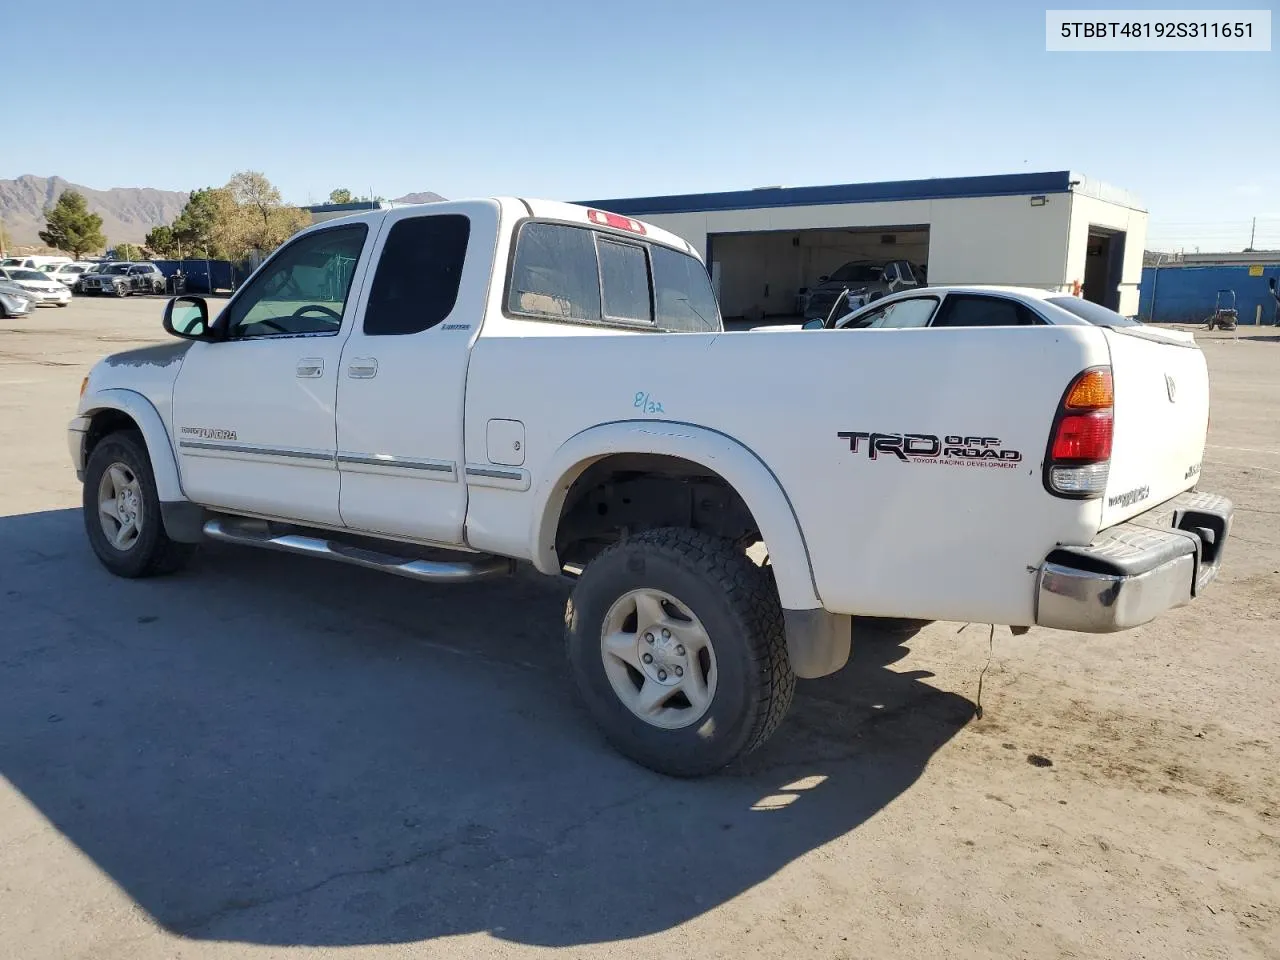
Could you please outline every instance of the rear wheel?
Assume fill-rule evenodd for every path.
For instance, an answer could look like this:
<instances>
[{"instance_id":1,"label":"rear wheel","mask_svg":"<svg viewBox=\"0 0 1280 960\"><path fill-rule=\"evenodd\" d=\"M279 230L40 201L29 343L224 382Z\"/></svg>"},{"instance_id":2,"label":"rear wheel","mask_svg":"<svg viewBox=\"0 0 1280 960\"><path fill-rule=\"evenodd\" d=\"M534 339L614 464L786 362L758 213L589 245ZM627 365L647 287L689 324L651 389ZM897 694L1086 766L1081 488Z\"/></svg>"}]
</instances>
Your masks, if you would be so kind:
<instances>
[{"instance_id":1,"label":"rear wheel","mask_svg":"<svg viewBox=\"0 0 1280 960\"><path fill-rule=\"evenodd\" d=\"M159 499L150 462L141 435L134 431L120 431L104 438L94 449L86 465L82 505L85 528L92 548L104 566L114 574L128 578L139 578L175 572L185 566L195 551L196 544L179 543L170 539L164 529Z\"/></svg>"},{"instance_id":2,"label":"rear wheel","mask_svg":"<svg viewBox=\"0 0 1280 960\"><path fill-rule=\"evenodd\" d=\"M786 653L780 606L770 572L755 565L729 541L686 529L671 528L648 531L625 539L601 553L583 572L573 593L566 616L567 652L579 694L606 737L621 753L658 772L678 776L698 776L717 770L763 743L778 725L791 702L795 680Z\"/></svg>"}]
</instances>

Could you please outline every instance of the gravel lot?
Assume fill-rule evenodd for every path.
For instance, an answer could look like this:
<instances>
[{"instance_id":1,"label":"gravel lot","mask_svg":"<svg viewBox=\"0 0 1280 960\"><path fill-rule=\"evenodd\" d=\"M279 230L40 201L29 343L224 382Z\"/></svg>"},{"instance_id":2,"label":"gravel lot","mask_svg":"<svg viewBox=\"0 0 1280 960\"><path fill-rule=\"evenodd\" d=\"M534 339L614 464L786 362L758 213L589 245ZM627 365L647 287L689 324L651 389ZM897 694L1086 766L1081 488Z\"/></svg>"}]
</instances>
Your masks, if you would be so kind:
<instances>
[{"instance_id":1,"label":"gravel lot","mask_svg":"<svg viewBox=\"0 0 1280 960\"><path fill-rule=\"evenodd\" d=\"M71 307L0 324L0 891L0 958L123 958L315 956L521 957L551 947L575 957L1130 957L1280 957L1280 338L1272 329L1204 339L1214 378L1213 421L1202 486L1235 499L1238 519L1221 578L1205 599L1126 635L1090 637L1036 629L1021 639L979 625L858 623L854 661L837 676L801 684L789 722L747 765L703 782L671 782L630 765L607 749L570 697L559 653L565 585L529 575L493 584L436 588L337 565L243 549L209 548L185 575L133 583L107 576L85 544L64 433L82 376L99 355L160 339L160 300L76 300Z\"/></svg>"}]
</instances>

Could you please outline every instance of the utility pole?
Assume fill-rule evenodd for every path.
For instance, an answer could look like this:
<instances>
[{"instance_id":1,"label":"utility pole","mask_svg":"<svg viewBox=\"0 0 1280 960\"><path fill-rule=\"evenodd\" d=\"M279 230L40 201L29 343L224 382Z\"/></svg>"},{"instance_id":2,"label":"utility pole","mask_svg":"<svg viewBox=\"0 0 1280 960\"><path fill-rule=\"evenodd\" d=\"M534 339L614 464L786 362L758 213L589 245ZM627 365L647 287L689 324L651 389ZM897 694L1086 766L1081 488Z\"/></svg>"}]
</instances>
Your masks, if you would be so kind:
<instances>
[{"instance_id":1,"label":"utility pole","mask_svg":"<svg viewBox=\"0 0 1280 960\"><path fill-rule=\"evenodd\" d=\"M1250 241L1246 251L1254 251L1254 242L1256 234L1256 215L1252 221Z\"/></svg>"}]
</instances>

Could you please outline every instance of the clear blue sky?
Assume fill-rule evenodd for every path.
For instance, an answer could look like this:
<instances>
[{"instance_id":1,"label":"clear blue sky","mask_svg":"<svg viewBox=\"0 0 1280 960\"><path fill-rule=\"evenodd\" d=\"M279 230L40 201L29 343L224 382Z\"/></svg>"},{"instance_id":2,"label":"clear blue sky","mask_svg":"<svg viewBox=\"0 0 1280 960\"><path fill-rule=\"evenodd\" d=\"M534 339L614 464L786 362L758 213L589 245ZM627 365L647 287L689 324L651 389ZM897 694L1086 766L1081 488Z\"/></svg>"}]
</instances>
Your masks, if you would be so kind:
<instances>
[{"instance_id":1,"label":"clear blue sky","mask_svg":"<svg viewBox=\"0 0 1280 960\"><path fill-rule=\"evenodd\" d=\"M183 189L224 183L237 169L263 170L292 202L320 201L337 185L388 196L429 189L450 197L510 193L571 199L1060 169L1076 170L1134 191L1151 210L1153 238L1209 243L1230 224L1262 217L1266 240L1280 247L1280 52L1236 54L1072 54L1044 52L1044 3L896 3L546 0L542 3L244 0L184 4L134 1L122 6L72 2L7 16L4 70L10 128L0 152L0 177L56 174L92 187L141 186ZM40 109L20 110L21 93Z\"/></svg>"}]
</instances>

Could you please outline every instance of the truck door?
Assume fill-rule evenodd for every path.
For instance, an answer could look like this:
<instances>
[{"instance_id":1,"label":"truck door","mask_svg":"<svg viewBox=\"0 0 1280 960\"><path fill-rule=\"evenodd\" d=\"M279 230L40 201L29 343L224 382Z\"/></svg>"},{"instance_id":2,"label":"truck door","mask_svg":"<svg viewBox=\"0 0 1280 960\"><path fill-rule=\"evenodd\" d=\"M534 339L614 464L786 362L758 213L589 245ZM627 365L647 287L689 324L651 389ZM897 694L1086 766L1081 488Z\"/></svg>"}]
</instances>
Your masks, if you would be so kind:
<instances>
[{"instance_id":1,"label":"truck door","mask_svg":"<svg viewBox=\"0 0 1280 960\"><path fill-rule=\"evenodd\" d=\"M173 391L173 438L177 448L184 490L190 499L208 506L330 525L340 525L334 406L342 343L352 324L353 304L368 259L367 224L355 223L302 234L279 250L232 299L214 325L226 339L192 343L183 360Z\"/></svg>"},{"instance_id":2,"label":"truck door","mask_svg":"<svg viewBox=\"0 0 1280 960\"><path fill-rule=\"evenodd\" d=\"M463 447L463 409L469 351L484 314L500 208L494 202L467 202L396 210L388 213L375 250L376 265L356 323L342 353L337 392L337 462L341 477L341 517L348 527L372 533L391 534L444 544L462 544L467 501Z\"/></svg>"}]
</instances>

